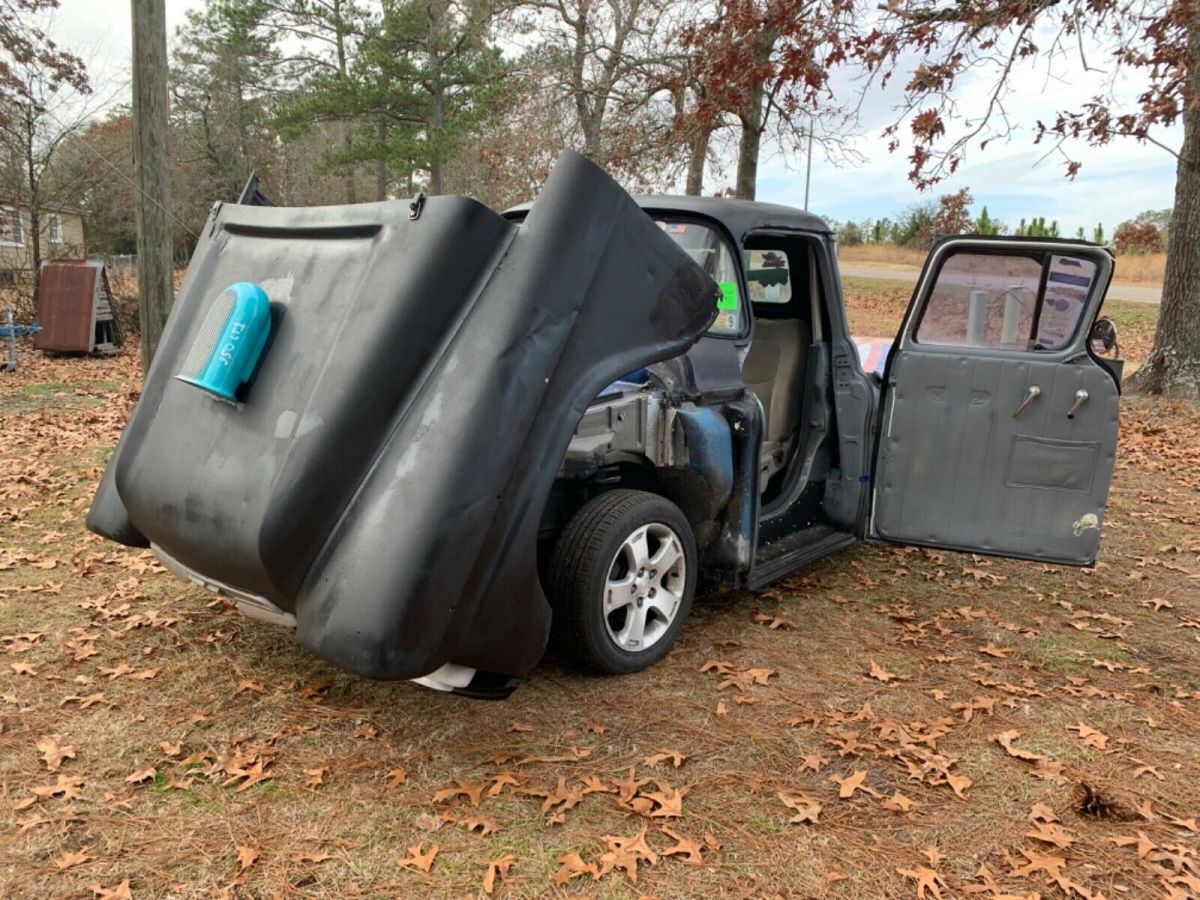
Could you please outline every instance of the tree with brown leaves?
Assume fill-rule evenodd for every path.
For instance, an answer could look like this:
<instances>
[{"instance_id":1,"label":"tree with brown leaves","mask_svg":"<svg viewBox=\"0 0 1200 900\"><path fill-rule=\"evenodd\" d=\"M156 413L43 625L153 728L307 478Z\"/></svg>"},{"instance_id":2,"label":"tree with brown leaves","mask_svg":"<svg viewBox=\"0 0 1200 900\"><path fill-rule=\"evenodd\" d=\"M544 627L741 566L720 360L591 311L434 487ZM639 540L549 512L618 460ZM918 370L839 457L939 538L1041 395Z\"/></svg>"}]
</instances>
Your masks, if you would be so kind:
<instances>
[{"instance_id":1,"label":"tree with brown leaves","mask_svg":"<svg viewBox=\"0 0 1200 900\"><path fill-rule=\"evenodd\" d=\"M900 126L907 124L912 136L910 179L922 189L955 172L969 150L1012 134L1006 103L1013 73L1041 61L1059 68L1093 71L1097 47L1107 66L1103 93L1060 111L1053 122L1038 123L1036 142L1053 142L1051 153L1062 154L1069 178L1079 172L1080 162L1067 155L1067 142L1078 139L1098 147L1126 137L1165 150L1177 160L1177 177L1159 322L1152 351L1132 382L1143 392L1200 399L1200 2L1196 0L1039 0L1001 5L991 0L897 0L884 7L875 28L856 48L870 70L886 82L905 54L918 53L922 58L907 82L900 116L889 130L896 150ZM955 105L955 88L967 78L991 78L984 108L964 110ZM1175 147L1159 138L1160 129L1182 121L1183 145ZM1120 89L1131 81L1145 85L1134 102L1123 102Z\"/></svg>"},{"instance_id":2,"label":"tree with brown leaves","mask_svg":"<svg viewBox=\"0 0 1200 900\"><path fill-rule=\"evenodd\" d=\"M784 141L811 134L814 128L844 121L844 113L828 102L830 71L846 60L858 13L857 0L719 0L711 14L683 31L683 44L697 51L703 59L704 101L696 111L699 121L711 121L728 112L741 124L735 190L737 198L754 199L763 136L773 125ZM815 115L819 106L823 115L819 121Z\"/></svg>"}]
</instances>

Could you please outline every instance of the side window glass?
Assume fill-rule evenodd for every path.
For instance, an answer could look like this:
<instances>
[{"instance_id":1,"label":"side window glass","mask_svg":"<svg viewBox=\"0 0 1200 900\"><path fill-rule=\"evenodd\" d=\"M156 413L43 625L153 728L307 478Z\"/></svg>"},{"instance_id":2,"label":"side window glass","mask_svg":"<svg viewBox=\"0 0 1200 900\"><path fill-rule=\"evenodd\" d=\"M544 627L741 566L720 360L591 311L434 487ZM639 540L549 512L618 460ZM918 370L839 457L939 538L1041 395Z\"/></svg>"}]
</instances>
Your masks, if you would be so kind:
<instances>
[{"instance_id":1,"label":"side window glass","mask_svg":"<svg viewBox=\"0 0 1200 900\"><path fill-rule=\"evenodd\" d=\"M746 250L745 259L750 300L754 303L777 304L786 304L791 300L792 294L791 278L786 253L778 250Z\"/></svg>"},{"instance_id":2,"label":"side window glass","mask_svg":"<svg viewBox=\"0 0 1200 900\"><path fill-rule=\"evenodd\" d=\"M1094 261L1056 255L1048 257L964 252L945 258L924 308L915 337L917 343L1023 351L1030 350L1056 350L1068 345L1078 326L1097 270Z\"/></svg>"},{"instance_id":3,"label":"side window glass","mask_svg":"<svg viewBox=\"0 0 1200 900\"><path fill-rule=\"evenodd\" d=\"M724 238L713 229L705 225L693 222L664 219L656 223L719 285L721 292L717 301L717 317L707 333L721 335L738 335L743 329L742 309L735 258Z\"/></svg>"}]
</instances>

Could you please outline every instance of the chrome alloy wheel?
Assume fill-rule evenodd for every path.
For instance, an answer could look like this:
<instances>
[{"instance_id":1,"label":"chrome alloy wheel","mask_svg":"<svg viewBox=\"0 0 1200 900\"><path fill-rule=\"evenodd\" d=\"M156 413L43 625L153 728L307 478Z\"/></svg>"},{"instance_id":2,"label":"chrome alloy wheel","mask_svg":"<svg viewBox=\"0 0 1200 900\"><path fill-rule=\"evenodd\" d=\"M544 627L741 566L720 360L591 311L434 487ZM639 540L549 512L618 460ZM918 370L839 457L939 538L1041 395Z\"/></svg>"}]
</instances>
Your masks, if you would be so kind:
<instances>
[{"instance_id":1,"label":"chrome alloy wheel","mask_svg":"<svg viewBox=\"0 0 1200 900\"><path fill-rule=\"evenodd\" d=\"M608 635L617 647L628 652L639 652L651 647L666 634L680 608L687 581L686 560L682 543L674 530L663 523L652 523L638 528L626 538L613 558L605 586L603 612Z\"/></svg>"}]
</instances>

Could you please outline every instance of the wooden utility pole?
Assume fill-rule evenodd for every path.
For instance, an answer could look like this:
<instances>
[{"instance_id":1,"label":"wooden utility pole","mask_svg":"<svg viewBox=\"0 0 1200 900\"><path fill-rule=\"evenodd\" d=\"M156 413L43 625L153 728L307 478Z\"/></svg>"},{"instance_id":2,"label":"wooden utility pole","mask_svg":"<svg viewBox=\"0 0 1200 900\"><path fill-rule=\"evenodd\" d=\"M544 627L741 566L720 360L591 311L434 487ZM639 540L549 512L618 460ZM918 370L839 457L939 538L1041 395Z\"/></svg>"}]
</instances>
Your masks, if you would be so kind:
<instances>
[{"instance_id":1,"label":"wooden utility pole","mask_svg":"<svg viewBox=\"0 0 1200 900\"><path fill-rule=\"evenodd\" d=\"M155 351L173 298L173 255L169 223L168 109L166 30L164 0L131 0L133 41L133 114L135 175L138 191L135 201L137 238L142 371L146 374Z\"/></svg>"}]
</instances>

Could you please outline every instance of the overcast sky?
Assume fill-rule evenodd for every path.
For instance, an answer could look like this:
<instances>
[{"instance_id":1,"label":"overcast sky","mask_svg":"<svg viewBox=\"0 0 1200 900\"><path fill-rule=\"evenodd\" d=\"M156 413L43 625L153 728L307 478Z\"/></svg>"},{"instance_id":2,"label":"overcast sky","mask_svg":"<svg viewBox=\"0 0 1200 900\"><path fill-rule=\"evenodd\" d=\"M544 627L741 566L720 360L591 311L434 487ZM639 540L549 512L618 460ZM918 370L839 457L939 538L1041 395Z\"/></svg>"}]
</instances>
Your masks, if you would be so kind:
<instances>
[{"instance_id":1,"label":"overcast sky","mask_svg":"<svg viewBox=\"0 0 1200 900\"><path fill-rule=\"evenodd\" d=\"M1067 181L1060 156L1040 161L1046 150L1033 144L1033 129L1039 119L1052 119L1058 110L1091 96L1104 74L1081 75L1062 67L1049 79L1044 67L1029 67L1016 73L1007 106L1018 130L1007 144L992 143L985 152L972 152L958 176L934 189L933 195L969 186L975 199L975 213L986 204L990 214L1013 226L1023 217L1043 216L1058 220L1065 235L1103 221L1108 235L1116 224L1143 211L1172 205L1175 159L1161 149L1124 140L1104 148L1070 147L1070 152L1084 165L1074 181ZM813 166L810 206L814 212L840 220L893 217L907 205L927 198L908 184L906 152L888 153L882 131L893 120L896 90L869 92L863 99L856 149L865 160L855 165L835 166L817 154ZM127 103L131 47L130 5L126 0L62 0L52 28L57 41L88 59L94 82ZM758 199L803 206L805 156L789 148L770 147L760 165ZM955 99L966 113L981 107L988 84L978 81L961 86ZM166 0L169 34L184 21L186 10L203 5L199 0ZM1181 129L1156 131L1156 138L1175 148L1182 142ZM857 97L858 86L842 79L836 89L848 97ZM1132 96L1139 85L1126 86ZM706 190L720 186L711 179Z\"/></svg>"}]
</instances>

